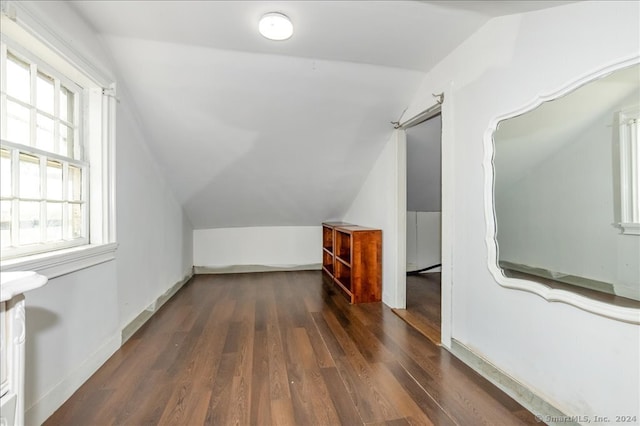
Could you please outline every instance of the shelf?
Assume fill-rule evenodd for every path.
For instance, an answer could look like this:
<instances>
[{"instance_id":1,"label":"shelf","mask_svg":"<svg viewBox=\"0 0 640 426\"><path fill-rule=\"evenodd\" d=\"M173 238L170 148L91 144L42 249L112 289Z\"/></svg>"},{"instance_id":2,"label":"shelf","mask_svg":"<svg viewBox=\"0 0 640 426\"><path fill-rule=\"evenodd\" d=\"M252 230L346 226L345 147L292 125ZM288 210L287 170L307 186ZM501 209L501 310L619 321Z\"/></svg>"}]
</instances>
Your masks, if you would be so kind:
<instances>
[{"instance_id":1,"label":"shelf","mask_svg":"<svg viewBox=\"0 0 640 426\"><path fill-rule=\"evenodd\" d=\"M343 294L346 296L350 303L354 303L352 301L353 295L350 290L343 285L340 281L336 280L334 280L335 284L339 286L342 290Z\"/></svg>"},{"instance_id":2,"label":"shelf","mask_svg":"<svg viewBox=\"0 0 640 426\"><path fill-rule=\"evenodd\" d=\"M334 250L337 257L343 259L346 263L351 264L351 238L350 234L341 231L336 228L335 237L336 237L335 246Z\"/></svg>"},{"instance_id":3,"label":"shelf","mask_svg":"<svg viewBox=\"0 0 640 426\"><path fill-rule=\"evenodd\" d=\"M328 252L333 252L333 228L332 228L328 226L323 226L323 247L324 249L330 251Z\"/></svg>"},{"instance_id":4,"label":"shelf","mask_svg":"<svg viewBox=\"0 0 640 426\"><path fill-rule=\"evenodd\" d=\"M323 251L323 268L331 275L333 275L334 265L334 258L332 254L325 249Z\"/></svg>"},{"instance_id":5,"label":"shelf","mask_svg":"<svg viewBox=\"0 0 640 426\"><path fill-rule=\"evenodd\" d=\"M332 279L335 284L351 303L377 302L381 300L382 288L382 266L381 259L382 247L381 243L382 231L378 229L367 228L340 222L324 222L323 227L323 270Z\"/></svg>"},{"instance_id":6,"label":"shelf","mask_svg":"<svg viewBox=\"0 0 640 426\"><path fill-rule=\"evenodd\" d=\"M351 267L351 264L345 260L341 258L336 256L335 259L337 261L341 263L347 267Z\"/></svg>"},{"instance_id":7,"label":"shelf","mask_svg":"<svg viewBox=\"0 0 640 426\"><path fill-rule=\"evenodd\" d=\"M335 265L335 277L336 281L340 284L351 294L351 268L338 261Z\"/></svg>"},{"instance_id":8,"label":"shelf","mask_svg":"<svg viewBox=\"0 0 640 426\"><path fill-rule=\"evenodd\" d=\"M323 270L329 274L329 275L333 276L333 265L323 265Z\"/></svg>"}]
</instances>

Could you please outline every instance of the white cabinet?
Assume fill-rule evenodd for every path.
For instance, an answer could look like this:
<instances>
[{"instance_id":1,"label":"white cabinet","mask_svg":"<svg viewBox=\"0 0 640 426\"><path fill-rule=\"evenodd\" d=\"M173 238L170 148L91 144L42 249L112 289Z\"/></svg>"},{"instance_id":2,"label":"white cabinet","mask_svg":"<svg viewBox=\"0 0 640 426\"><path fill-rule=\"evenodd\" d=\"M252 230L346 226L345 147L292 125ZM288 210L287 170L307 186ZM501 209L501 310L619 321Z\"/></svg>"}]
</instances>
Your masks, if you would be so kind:
<instances>
[{"instance_id":1,"label":"white cabinet","mask_svg":"<svg viewBox=\"0 0 640 426\"><path fill-rule=\"evenodd\" d=\"M25 370L25 340L26 332L25 309L25 299L23 293L46 284L47 278L34 272L3 272L0 276L0 375L0 426L24 425L24 392Z\"/></svg>"}]
</instances>

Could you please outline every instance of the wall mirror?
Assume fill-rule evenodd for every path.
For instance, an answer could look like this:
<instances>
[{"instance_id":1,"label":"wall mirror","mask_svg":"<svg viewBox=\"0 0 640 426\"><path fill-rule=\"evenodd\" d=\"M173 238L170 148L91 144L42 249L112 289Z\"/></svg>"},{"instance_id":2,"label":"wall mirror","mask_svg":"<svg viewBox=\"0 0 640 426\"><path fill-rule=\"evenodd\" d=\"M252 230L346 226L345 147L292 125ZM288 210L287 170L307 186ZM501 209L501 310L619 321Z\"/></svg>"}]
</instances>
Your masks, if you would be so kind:
<instances>
[{"instance_id":1,"label":"wall mirror","mask_svg":"<svg viewBox=\"0 0 640 426\"><path fill-rule=\"evenodd\" d=\"M585 78L559 93L538 100L531 106L495 120L485 138L487 187L491 192L487 206L488 229L489 265L498 282L504 286L534 292L551 301L562 301L591 312L632 323L640 323L640 240L638 208L640 154L637 139L640 104L640 64L624 63Z\"/></svg>"}]
</instances>

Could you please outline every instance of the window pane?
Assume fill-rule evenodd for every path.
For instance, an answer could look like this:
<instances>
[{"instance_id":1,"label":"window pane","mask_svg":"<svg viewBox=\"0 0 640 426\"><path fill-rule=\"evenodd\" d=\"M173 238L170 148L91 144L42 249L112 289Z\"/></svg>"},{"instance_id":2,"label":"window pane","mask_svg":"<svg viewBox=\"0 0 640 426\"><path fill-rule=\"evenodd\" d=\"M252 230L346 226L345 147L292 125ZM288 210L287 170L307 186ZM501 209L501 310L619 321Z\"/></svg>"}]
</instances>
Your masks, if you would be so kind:
<instances>
[{"instance_id":1,"label":"window pane","mask_svg":"<svg viewBox=\"0 0 640 426\"><path fill-rule=\"evenodd\" d=\"M0 247L4 248L11 246L11 209L12 201L0 201Z\"/></svg>"},{"instance_id":2,"label":"window pane","mask_svg":"<svg viewBox=\"0 0 640 426\"><path fill-rule=\"evenodd\" d=\"M36 104L37 108L50 114L54 114L54 83L52 79L44 74L38 73L36 80Z\"/></svg>"},{"instance_id":3,"label":"window pane","mask_svg":"<svg viewBox=\"0 0 640 426\"><path fill-rule=\"evenodd\" d=\"M60 118L74 124L73 114L74 106L74 93L69 90L62 85L60 88Z\"/></svg>"},{"instance_id":4,"label":"window pane","mask_svg":"<svg viewBox=\"0 0 640 426\"><path fill-rule=\"evenodd\" d=\"M71 239L82 238L82 227L83 219L82 221L83 213L83 204L71 203L68 205L69 209L69 234Z\"/></svg>"},{"instance_id":5,"label":"window pane","mask_svg":"<svg viewBox=\"0 0 640 426\"><path fill-rule=\"evenodd\" d=\"M19 236L20 244L32 244L40 241L40 202L29 202L21 201L19 205L19 229L20 227Z\"/></svg>"},{"instance_id":6,"label":"window pane","mask_svg":"<svg viewBox=\"0 0 640 426\"><path fill-rule=\"evenodd\" d=\"M69 170L68 185L68 192L67 196L69 200L74 201L78 201L82 200L81 183L81 169L77 167L73 166L69 166Z\"/></svg>"},{"instance_id":7,"label":"window pane","mask_svg":"<svg viewBox=\"0 0 640 426\"><path fill-rule=\"evenodd\" d=\"M38 113L37 118L36 145L39 148L50 152L54 152L54 121Z\"/></svg>"},{"instance_id":8,"label":"window pane","mask_svg":"<svg viewBox=\"0 0 640 426\"><path fill-rule=\"evenodd\" d=\"M19 143L26 145L30 145L30 132L29 128L30 114L29 109L24 107L17 103L11 101L7 101L7 139L12 142Z\"/></svg>"},{"instance_id":9,"label":"window pane","mask_svg":"<svg viewBox=\"0 0 640 426\"><path fill-rule=\"evenodd\" d=\"M19 195L20 198L34 198L36 199L40 198L40 174L39 159L34 156L26 154L20 154L19 165L20 190Z\"/></svg>"},{"instance_id":10,"label":"window pane","mask_svg":"<svg viewBox=\"0 0 640 426\"><path fill-rule=\"evenodd\" d=\"M73 128L60 124L60 133L59 154L64 156L73 157L74 151L74 133Z\"/></svg>"},{"instance_id":11,"label":"window pane","mask_svg":"<svg viewBox=\"0 0 640 426\"><path fill-rule=\"evenodd\" d=\"M62 229L62 221L63 203L47 203L46 210L47 220L46 237L48 242L59 241L63 239Z\"/></svg>"},{"instance_id":12,"label":"window pane","mask_svg":"<svg viewBox=\"0 0 640 426\"><path fill-rule=\"evenodd\" d=\"M46 198L50 200L62 200L63 187L62 168L62 163L55 161L47 161L47 194Z\"/></svg>"},{"instance_id":13,"label":"window pane","mask_svg":"<svg viewBox=\"0 0 640 426\"><path fill-rule=\"evenodd\" d=\"M8 56L7 61L7 69L6 73L7 83L7 93L11 96L28 103L30 102L30 71L29 66L25 63L12 56Z\"/></svg>"},{"instance_id":14,"label":"window pane","mask_svg":"<svg viewBox=\"0 0 640 426\"><path fill-rule=\"evenodd\" d=\"M11 155L11 151L4 149L0 149L0 192L1 196L6 197L10 197L12 194L12 174Z\"/></svg>"}]
</instances>

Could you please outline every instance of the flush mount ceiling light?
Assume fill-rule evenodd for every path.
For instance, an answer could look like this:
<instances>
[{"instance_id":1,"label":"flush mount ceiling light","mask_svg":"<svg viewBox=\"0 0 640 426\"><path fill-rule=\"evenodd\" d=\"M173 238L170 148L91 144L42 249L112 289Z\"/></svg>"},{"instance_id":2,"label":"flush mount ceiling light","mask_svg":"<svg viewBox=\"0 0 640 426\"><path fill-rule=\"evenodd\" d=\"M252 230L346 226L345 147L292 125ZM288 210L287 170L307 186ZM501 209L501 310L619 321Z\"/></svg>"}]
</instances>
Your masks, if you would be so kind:
<instances>
[{"instance_id":1,"label":"flush mount ceiling light","mask_svg":"<svg viewBox=\"0 0 640 426\"><path fill-rule=\"evenodd\" d=\"M293 32L293 26L289 18L284 14L276 12L266 13L260 20L259 25L259 32L267 39L279 41L289 39Z\"/></svg>"}]
</instances>

